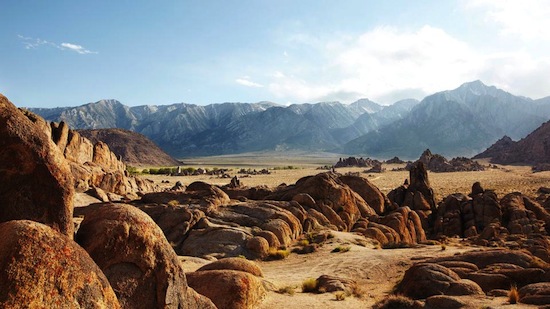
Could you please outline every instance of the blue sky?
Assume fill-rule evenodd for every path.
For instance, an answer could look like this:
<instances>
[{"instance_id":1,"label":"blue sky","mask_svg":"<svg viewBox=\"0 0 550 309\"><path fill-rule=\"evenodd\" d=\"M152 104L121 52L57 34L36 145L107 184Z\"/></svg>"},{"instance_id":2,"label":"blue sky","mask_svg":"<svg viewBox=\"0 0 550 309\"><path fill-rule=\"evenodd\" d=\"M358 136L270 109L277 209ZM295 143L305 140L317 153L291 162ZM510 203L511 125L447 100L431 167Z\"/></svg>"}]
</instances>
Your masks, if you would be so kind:
<instances>
[{"instance_id":1,"label":"blue sky","mask_svg":"<svg viewBox=\"0 0 550 309\"><path fill-rule=\"evenodd\" d=\"M516 1L494 0L433 1L328 1L319 0L165 1L21 1L3 0L0 12L0 91L18 106L39 107L73 106L104 99L116 99L127 105L186 103L198 104L270 101L282 104L327 101L351 102L364 97L385 105L410 97L419 99L434 92L458 87L461 83L479 79L515 94L538 98L550 95L550 2L534 0Z\"/></svg>"}]
</instances>

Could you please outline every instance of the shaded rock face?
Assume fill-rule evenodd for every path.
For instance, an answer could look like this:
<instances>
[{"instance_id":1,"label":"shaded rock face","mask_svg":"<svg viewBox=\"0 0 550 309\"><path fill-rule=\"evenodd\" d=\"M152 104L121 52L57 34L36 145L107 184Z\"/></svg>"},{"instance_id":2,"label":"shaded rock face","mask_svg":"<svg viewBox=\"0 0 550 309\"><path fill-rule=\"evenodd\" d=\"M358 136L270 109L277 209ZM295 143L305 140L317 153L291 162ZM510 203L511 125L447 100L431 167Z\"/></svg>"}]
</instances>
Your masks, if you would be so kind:
<instances>
[{"instance_id":1,"label":"shaded rock face","mask_svg":"<svg viewBox=\"0 0 550 309\"><path fill-rule=\"evenodd\" d=\"M371 167L380 166L383 164L379 161L368 158L364 159L364 158L349 157L344 159L340 158L338 162L334 165L335 168L350 167Z\"/></svg>"},{"instance_id":2,"label":"shaded rock face","mask_svg":"<svg viewBox=\"0 0 550 309\"><path fill-rule=\"evenodd\" d=\"M192 308L196 307L207 308L214 308L208 300L197 296L193 290L188 288L185 275L175 253L166 239L161 230L149 216L131 205L121 204L104 204L87 213L78 231L76 238L79 243L85 249L104 272L117 296L123 308Z\"/></svg>"},{"instance_id":3,"label":"shaded rock face","mask_svg":"<svg viewBox=\"0 0 550 309\"><path fill-rule=\"evenodd\" d=\"M17 308L24 305L39 308L120 308L119 303L106 277L86 252L73 241L45 225L35 222L24 220L16 220L0 224L0 290L0 308Z\"/></svg>"},{"instance_id":4,"label":"shaded rock face","mask_svg":"<svg viewBox=\"0 0 550 309\"><path fill-rule=\"evenodd\" d=\"M39 117L35 123L32 115L28 117L0 94L0 199L2 203L0 207L0 222L22 219L28 219L46 224L65 235L72 237L73 232L72 213L74 189L73 181L69 167L62 154L50 138L47 131L49 127Z\"/></svg>"},{"instance_id":5,"label":"shaded rock face","mask_svg":"<svg viewBox=\"0 0 550 309\"><path fill-rule=\"evenodd\" d=\"M508 230L512 234L525 234L540 233L545 231L544 225L548 225L550 222L550 213L539 204L520 193L517 192L508 194L502 198L500 202L503 210L503 218L502 223Z\"/></svg>"},{"instance_id":6,"label":"shaded rock face","mask_svg":"<svg viewBox=\"0 0 550 309\"><path fill-rule=\"evenodd\" d=\"M496 194L490 190L485 191L478 182L472 186L472 191L468 197L459 193L447 196L439 206L434 225L434 235L440 235L466 237L476 236L482 233L486 239L496 235L490 233L491 228L496 228L493 224L499 224L502 220L502 209Z\"/></svg>"},{"instance_id":7,"label":"shaded rock face","mask_svg":"<svg viewBox=\"0 0 550 309\"><path fill-rule=\"evenodd\" d=\"M201 294L209 298L218 308L235 309L250 309L255 308L258 303L262 300L266 293L262 280L258 277L246 272L233 270L205 270L186 274L189 285L191 287Z\"/></svg>"},{"instance_id":8,"label":"shaded rock face","mask_svg":"<svg viewBox=\"0 0 550 309\"><path fill-rule=\"evenodd\" d=\"M518 291L521 303L537 305L546 305L550 303L550 282L540 282L525 286Z\"/></svg>"}]
</instances>

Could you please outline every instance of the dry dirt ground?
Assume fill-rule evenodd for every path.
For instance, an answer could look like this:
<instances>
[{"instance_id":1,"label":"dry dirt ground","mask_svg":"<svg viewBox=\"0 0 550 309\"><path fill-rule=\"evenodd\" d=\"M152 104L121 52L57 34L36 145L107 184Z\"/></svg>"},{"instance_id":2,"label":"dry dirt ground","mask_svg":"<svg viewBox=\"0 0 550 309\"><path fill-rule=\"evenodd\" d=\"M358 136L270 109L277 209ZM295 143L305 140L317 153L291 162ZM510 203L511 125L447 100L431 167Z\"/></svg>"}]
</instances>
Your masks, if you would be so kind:
<instances>
[{"instance_id":1,"label":"dry dirt ground","mask_svg":"<svg viewBox=\"0 0 550 309\"><path fill-rule=\"evenodd\" d=\"M259 262L264 273L266 282L272 289L258 308L264 309L289 308L369 308L377 301L385 297L401 279L406 269L416 261L437 256L458 254L469 250L482 249L462 245L460 239L455 239L445 245L445 251L441 245L422 245L416 248L392 249L380 249L368 239L350 233L332 232L335 236L321 247L319 251L311 254L300 255L293 253L284 260ZM550 187L550 172L531 173L530 168L525 166L500 166L481 172L435 173L429 171L429 177L438 202L447 195L456 192L469 193L474 182L479 181L485 189L494 189L500 198L510 192L519 191L534 197L538 188L542 186ZM240 168L260 169L291 165L299 169L272 170L270 175L257 175L246 177L240 177L241 183L247 186L263 186L274 187L282 183L292 184L302 177L323 172L316 167L334 164L334 158L322 160L304 160L294 163L284 160L267 164L257 157L252 164L243 164L244 158L226 160L224 164L213 164L216 159L209 158L195 161L193 167L214 168L230 168L229 174L233 177ZM330 293L319 294L301 293L301 283L308 278L316 278L324 274L354 279L360 284L361 297L349 296L341 301L337 301L335 295ZM379 174L363 173L364 168L345 168L337 169L338 173L358 172L375 184L385 193L401 185L408 176L408 171L390 171L403 165L385 165L387 171ZM170 188L177 180L186 185L199 180L214 184L223 185L229 183L229 179L205 175L201 176L173 177L169 176L147 176L159 184L164 180L168 180L169 184L161 184ZM466 297L472 308L536 308L533 306L507 304L507 297ZM181 257L186 271L192 271L208 262L199 258ZM342 253L330 253L338 245L350 246L350 251ZM289 288L294 291L293 295L275 292L281 288Z\"/></svg>"},{"instance_id":2,"label":"dry dirt ground","mask_svg":"<svg viewBox=\"0 0 550 309\"><path fill-rule=\"evenodd\" d=\"M445 246L445 251L441 245L420 245L416 248L390 249L380 249L371 242L360 236L343 232L332 232L335 236L314 253L301 255L293 253L287 258L283 260L258 262L264 273L264 279L270 290L258 308L263 309L308 308L369 308L377 302L390 294L393 288L401 279L405 271L415 262L434 257L458 254L466 251L480 249L461 245L459 239L453 240ZM301 285L304 280L311 278L317 278L322 275L330 275L357 280L359 287L359 296L350 295L339 301L333 293L314 294L301 292ZM537 307L519 304L512 305L508 303L506 297L472 296L467 296L459 298L471 305L471 308L535 308ZM209 262L195 257L181 257L185 271L192 271ZM330 253L336 246L350 246L350 251L342 253ZM276 292L282 288L290 288L294 294Z\"/></svg>"}]
</instances>

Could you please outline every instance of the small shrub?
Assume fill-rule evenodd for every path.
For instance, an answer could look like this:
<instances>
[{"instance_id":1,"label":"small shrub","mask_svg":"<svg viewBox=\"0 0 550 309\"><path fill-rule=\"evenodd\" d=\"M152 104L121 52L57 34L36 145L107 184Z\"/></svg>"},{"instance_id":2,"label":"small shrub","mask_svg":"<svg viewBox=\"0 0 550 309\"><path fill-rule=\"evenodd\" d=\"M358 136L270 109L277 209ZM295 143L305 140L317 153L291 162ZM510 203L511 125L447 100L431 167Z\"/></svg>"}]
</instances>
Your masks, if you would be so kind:
<instances>
[{"instance_id":1,"label":"small shrub","mask_svg":"<svg viewBox=\"0 0 550 309\"><path fill-rule=\"evenodd\" d=\"M508 302L511 304L516 304L519 300L519 293L516 285L512 285L508 294Z\"/></svg>"},{"instance_id":2,"label":"small shrub","mask_svg":"<svg viewBox=\"0 0 550 309\"><path fill-rule=\"evenodd\" d=\"M270 249L268 254L268 258L274 260L281 260L286 258L290 255L290 251L287 249L277 249L271 248L273 249Z\"/></svg>"},{"instance_id":3,"label":"small shrub","mask_svg":"<svg viewBox=\"0 0 550 309\"><path fill-rule=\"evenodd\" d=\"M302 246L306 246L310 244L309 240L305 239L301 240L300 240L297 245Z\"/></svg>"},{"instance_id":4,"label":"small shrub","mask_svg":"<svg viewBox=\"0 0 550 309\"><path fill-rule=\"evenodd\" d=\"M410 308L421 308L421 305L417 302L407 297L400 295L390 295L384 299L374 304L372 308L377 309L392 309L403 308L401 309Z\"/></svg>"},{"instance_id":5,"label":"small shrub","mask_svg":"<svg viewBox=\"0 0 550 309\"><path fill-rule=\"evenodd\" d=\"M236 256L239 258L246 259L247 259L246 256L245 256L241 254L241 255Z\"/></svg>"},{"instance_id":6,"label":"small shrub","mask_svg":"<svg viewBox=\"0 0 550 309\"><path fill-rule=\"evenodd\" d=\"M308 278L302 282L302 292L305 293L313 293L318 292L318 283L317 279L312 278Z\"/></svg>"},{"instance_id":7,"label":"small shrub","mask_svg":"<svg viewBox=\"0 0 550 309\"><path fill-rule=\"evenodd\" d=\"M170 206L174 207L179 205L180 203L176 200L170 200L167 204Z\"/></svg>"},{"instance_id":8,"label":"small shrub","mask_svg":"<svg viewBox=\"0 0 550 309\"><path fill-rule=\"evenodd\" d=\"M280 294L286 294L293 295L295 294L295 290L296 286L287 286L279 288L276 292Z\"/></svg>"},{"instance_id":9,"label":"small shrub","mask_svg":"<svg viewBox=\"0 0 550 309\"><path fill-rule=\"evenodd\" d=\"M126 166L126 171L131 175L135 175L139 174L139 172L136 167L130 166L128 166L130 165Z\"/></svg>"},{"instance_id":10,"label":"small shrub","mask_svg":"<svg viewBox=\"0 0 550 309\"><path fill-rule=\"evenodd\" d=\"M338 246L335 248L330 252L335 253L341 252L340 253L348 252L351 248L350 246L349 246Z\"/></svg>"},{"instance_id":11,"label":"small shrub","mask_svg":"<svg viewBox=\"0 0 550 309\"><path fill-rule=\"evenodd\" d=\"M334 293L336 301L341 301L345 300L347 295L346 294L344 291L339 291L335 293Z\"/></svg>"},{"instance_id":12,"label":"small shrub","mask_svg":"<svg viewBox=\"0 0 550 309\"><path fill-rule=\"evenodd\" d=\"M413 247L409 244L404 243L400 242L392 242L382 245L383 250L384 249L392 249L405 248L409 248Z\"/></svg>"},{"instance_id":13,"label":"small shrub","mask_svg":"<svg viewBox=\"0 0 550 309\"><path fill-rule=\"evenodd\" d=\"M446 244L441 244L441 250L444 251L446 250Z\"/></svg>"}]
</instances>

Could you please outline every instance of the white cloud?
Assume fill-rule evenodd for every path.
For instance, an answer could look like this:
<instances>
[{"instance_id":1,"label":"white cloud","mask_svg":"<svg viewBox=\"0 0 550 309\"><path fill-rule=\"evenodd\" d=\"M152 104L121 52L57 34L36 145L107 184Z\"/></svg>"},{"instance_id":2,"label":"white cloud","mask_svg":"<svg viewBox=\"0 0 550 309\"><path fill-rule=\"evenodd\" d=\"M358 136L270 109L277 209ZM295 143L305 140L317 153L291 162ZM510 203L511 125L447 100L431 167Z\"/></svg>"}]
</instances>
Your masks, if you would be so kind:
<instances>
[{"instance_id":1,"label":"white cloud","mask_svg":"<svg viewBox=\"0 0 550 309\"><path fill-rule=\"evenodd\" d=\"M512 0L468 0L465 4L466 9L480 9L484 10L486 21L497 24L501 29L502 35L513 35L526 40L550 40L550 17L550 3L546 0L524 0L520 1Z\"/></svg>"},{"instance_id":2,"label":"white cloud","mask_svg":"<svg viewBox=\"0 0 550 309\"><path fill-rule=\"evenodd\" d=\"M380 27L354 38L348 36L336 41L332 40L323 43L326 62L324 66L319 66L310 76L278 74L268 87L277 97L301 101L314 101L326 98L337 99L339 94L342 101L351 101L365 97L387 104L395 97L390 94L395 91L401 92L413 89L413 93L421 93L425 94L457 86L462 82L474 79L476 69L481 65L481 59L468 45L452 37L440 29L426 26L415 32L402 32L390 27Z\"/></svg>"},{"instance_id":3,"label":"white cloud","mask_svg":"<svg viewBox=\"0 0 550 309\"><path fill-rule=\"evenodd\" d=\"M61 47L74 51L80 54L93 54L98 53L86 49L80 45L78 45L70 43L61 43Z\"/></svg>"},{"instance_id":4,"label":"white cloud","mask_svg":"<svg viewBox=\"0 0 550 309\"><path fill-rule=\"evenodd\" d=\"M244 76L244 77L236 79L235 82L239 84L247 87L260 88L264 87L264 86L258 83L249 80L251 79L247 76Z\"/></svg>"},{"instance_id":5,"label":"white cloud","mask_svg":"<svg viewBox=\"0 0 550 309\"><path fill-rule=\"evenodd\" d=\"M59 44L38 38L26 37L18 34L18 38L21 40L25 47L25 49L34 49L44 45L46 45L62 50L67 50L74 51L80 54L97 54L97 52L91 51L83 47L83 46L70 43L63 43Z\"/></svg>"},{"instance_id":6,"label":"white cloud","mask_svg":"<svg viewBox=\"0 0 550 309\"><path fill-rule=\"evenodd\" d=\"M313 102L325 100L338 100L342 102L350 102L362 98L368 98L381 104L390 104L405 98L423 99L427 95L439 91L456 88L463 83L479 79L490 85L494 85L512 93L537 98L550 95L550 56L538 50L539 54L520 45L517 50L496 51L482 46L478 48L454 37L441 29L430 26L424 26L413 32L390 27L379 27L355 37L348 36L326 40L321 44L319 39L310 48L317 51L324 63L317 63L318 59L312 60L308 58L299 59L271 75L271 80L267 89L280 100L299 102ZM293 35L293 37L309 37Z\"/></svg>"}]
</instances>

